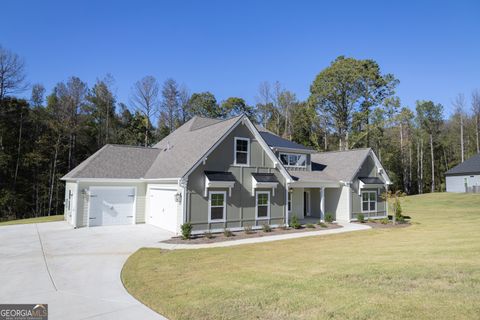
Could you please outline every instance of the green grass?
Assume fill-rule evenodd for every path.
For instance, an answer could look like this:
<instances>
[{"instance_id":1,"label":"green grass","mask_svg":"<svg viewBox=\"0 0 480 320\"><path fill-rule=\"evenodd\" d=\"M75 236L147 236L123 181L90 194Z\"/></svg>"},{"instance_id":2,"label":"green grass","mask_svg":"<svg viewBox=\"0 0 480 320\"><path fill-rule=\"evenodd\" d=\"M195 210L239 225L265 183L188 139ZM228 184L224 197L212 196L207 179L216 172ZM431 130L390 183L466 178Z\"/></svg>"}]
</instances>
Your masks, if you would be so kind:
<instances>
[{"instance_id":1,"label":"green grass","mask_svg":"<svg viewBox=\"0 0 480 320\"><path fill-rule=\"evenodd\" d=\"M408 197L403 200L404 214L412 217L413 225L407 228L370 230L350 233L226 248L167 251L156 249L141 249L129 258L122 272L122 280L128 291L146 305L171 319L480 319L480 195L466 194L430 194Z\"/></svg>"},{"instance_id":2,"label":"green grass","mask_svg":"<svg viewBox=\"0 0 480 320\"><path fill-rule=\"evenodd\" d=\"M12 225L23 224L42 223L47 222L61 221L64 220L64 216L62 215L51 215L53 216L48 216L42 217L23 219L13 220L2 222L0 222L0 226Z\"/></svg>"}]
</instances>

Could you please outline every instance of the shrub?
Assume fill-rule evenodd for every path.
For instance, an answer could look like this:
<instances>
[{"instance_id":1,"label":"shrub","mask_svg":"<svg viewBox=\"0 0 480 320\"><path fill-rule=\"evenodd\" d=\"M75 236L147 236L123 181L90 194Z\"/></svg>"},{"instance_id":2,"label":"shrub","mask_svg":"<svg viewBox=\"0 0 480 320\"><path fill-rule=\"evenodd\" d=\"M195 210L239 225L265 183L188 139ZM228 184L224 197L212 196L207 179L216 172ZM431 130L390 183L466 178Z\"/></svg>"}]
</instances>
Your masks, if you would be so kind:
<instances>
[{"instance_id":1,"label":"shrub","mask_svg":"<svg viewBox=\"0 0 480 320\"><path fill-rule=\"evenodd\" d=\"M271 225L265 224L263 224L262 228L264 232L271 232L272 230L270 226Z\"/></svg>"},{"instance_id":2,"label":"shrub","mask_svg":"<svg viewBox=\"0 0 480 320\"><path fill-rule=\"evenodd\" d=\"M316 224L323 228L327 228L329 226L323 222L319 221L321 222L319 222Z\"/></svg>"},{"instance_id":3,"label":"shrub","mask_svg":"<svg viewBox=\"0 0 480 320\"><path fill-rule=\"evenodd\" d=\"M334 221L333 214L331 213L326 213L325 216L325 222L330 223L332 223Z\"/></svg>"},{"instance_id":4,"label":"shrub","mask_svg":"<svg viewBox=\"0 0 480 320\"><path fill-rule=\"evenodd\" d=\"M315 225L310 223L308 223L307 225L306 223L306 228L315 228Z\"/></svg>"},{"instance_id":5,"label":"shrub","mask_svg":"<svg viewBox=\"0 0 480 320\"><path fill-rule=\"evenodd\" d=\"M225 237L232 237L233 235L232 231L227 228L225 228L223 233Z\"/></svg>"},{"instance_id":6,"label":"shrub","mask_svg":"<svg viewBox=\"0 0 480 320\"><path fill-rule=\"evenodd\" d=\"M365 223L365 218L363 214L359 213L358 215L357 213L357 221L361 223Z\"/></svg>"},{"instance_id":7,"label":"shrub","mask_svg":"<svg viewBox=\"0 0 480 320\"><path fill-rule=\"evenodd\" d=\"M205 231L204 233L204 237L208 239L210 239L214 238L214 237L211 231Z\"/></svg>"},{"instance_id":8,"label":"shrub","mask_svg":"<svg viewBox=\"0 0 480 320\"><path fill-rule=\"evenodd\" d=\"M296 216L292 216L290 223L290 226L295 229L299 229L301 226L301 224L299 222L297 217Z\"/></svg>"},{"instance_id":9,"label":"shrub","mask_svg":"<svg viewBox=\"0 0 480 320\"><path fill-rule=\"evenodd\" d=\"M192 230L193 228L192 224L189 222L182 224L181 227L182 238L185 240L188 239L190 239Z\"/></svg>"},{"instance_id":10,"label":"shrub","mask_svg":"<svg viewBox=\"0 0 480 320\"><path fill-rule=\"evenodd\" d=\"M380 220L380 223L383 224L388 224L389 223L389 219L388 218L384 218Z\"/></svg>"},{"instance_id":11,"label":"shrub","mask_svg":"<svg viewBox=\"0 0 480 320\"><path fill-rule=\"evenodd\" d=\"M245 225L244 228L244 233L247 234L252 234L253 232L252 226L250 225Z\"/></svg>"}]
</instances>

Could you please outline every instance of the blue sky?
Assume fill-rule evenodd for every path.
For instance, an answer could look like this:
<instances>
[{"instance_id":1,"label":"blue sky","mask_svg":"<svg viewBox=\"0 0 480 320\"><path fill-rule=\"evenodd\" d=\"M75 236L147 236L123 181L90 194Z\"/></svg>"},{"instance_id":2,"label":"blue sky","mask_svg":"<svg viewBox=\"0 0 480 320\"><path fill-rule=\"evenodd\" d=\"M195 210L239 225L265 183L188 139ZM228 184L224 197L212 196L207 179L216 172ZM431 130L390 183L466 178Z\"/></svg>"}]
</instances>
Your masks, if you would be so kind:
<instances>
[{"instance_id":1,"label":"blue sky","mask_svg":"<svg viewBox=\"0 0 480 320\"><path fill-rule=\"evenodd\" d=\"M0 44L24 57L27 63L28 79L31 83L42 82L49 92L57 82L75 75L92 85L96 79L110 73L114 76L118 101L128 102L132 84L145 75L152 75L162 82L169 76L187 85L191 92L212 91L219 101L230 96L244 97L249 103L255 103L259 84L263 81L279 81L303 100L308 97L310 85L316 75L339 55L375 59L380 65L383 72L393 73L401 82L397 92L404 105L412 107L417 99L430 99L444 105L448 115L451 109L451 102L460 91L470 100L471 91L480 86L480 1L327 1L156 1L2 1L2 18L0 22Z\"/></svg>"}]
</instances>

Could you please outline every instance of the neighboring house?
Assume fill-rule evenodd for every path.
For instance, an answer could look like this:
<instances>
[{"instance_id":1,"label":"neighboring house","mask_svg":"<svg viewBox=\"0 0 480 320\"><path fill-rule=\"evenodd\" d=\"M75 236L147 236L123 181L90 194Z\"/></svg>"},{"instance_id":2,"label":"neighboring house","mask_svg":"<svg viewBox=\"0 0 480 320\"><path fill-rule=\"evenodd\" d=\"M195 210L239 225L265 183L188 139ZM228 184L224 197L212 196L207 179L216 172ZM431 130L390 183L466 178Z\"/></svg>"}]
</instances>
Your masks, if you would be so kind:
<instances>
[{"instance_id":1,"label":"neighboring house","mask_svg":"<svg viewBox=\"0 0 480 320\"><path fill-rule=\"evenodd\" d=\"M387 208L381 196L391 182L372 149L361 149L339 152L319 152L282 138L260 127L255 126L245 115L225 120L195 117L189 121L151 148L113 145L106 145L62 178L66 183L65 216L67 221L75 227L122 224L148 223L179 234L181 224L191 222L196 233L208 230L219 231L225 228L236 230L246 226L259 227L266 223L273 226L287 224L294 215L301 219L323 220L326 213L332 214L335 220L344 222L355 220L357 214L362 213L365 217L378 218L387 216Z\"/></svg>"},{"instance_id":2,"label":"neighboring house","mask_svg":"<svg viewBox=\"0 0 480 320\"><path fill-rule=\"evenodd\" d=\"M480 153L456 166L449 170L445 173L446 177L446 192L480 192Z\"/></svg>"}]
</instances>

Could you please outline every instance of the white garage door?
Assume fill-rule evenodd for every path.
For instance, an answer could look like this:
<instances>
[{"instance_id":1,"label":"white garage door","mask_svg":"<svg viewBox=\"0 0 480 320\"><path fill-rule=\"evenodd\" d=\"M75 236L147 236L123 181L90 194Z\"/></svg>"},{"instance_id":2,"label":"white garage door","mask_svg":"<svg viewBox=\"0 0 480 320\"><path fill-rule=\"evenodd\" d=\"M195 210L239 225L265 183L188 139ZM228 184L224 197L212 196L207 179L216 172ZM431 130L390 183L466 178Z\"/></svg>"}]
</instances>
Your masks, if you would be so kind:
<instances>
[{"instance_id":1,"label":"white garage door","mask_svg":"<svg viewBox=\"0 0 480 320\"><path fill-rule=\"evenodd\" d=\"M175 200L176 190L169 189L155 188L151 188L149 195L149 208L147 216L147 223L151 224L170 231L175 232L177 231L177 204Z\"/></svg>"},{"instance_id":2,"label":"white garage door","mask_svg":"<svg viewBox=\"0 0 480 320\"><path fill-rule=\"evenodd\" d=\"M90 187L90 194L89 221L89 226L110 225L118 225L133 224L135 221L135 203L136 191L134 187Z\"/></svg>"}]
</instances>

